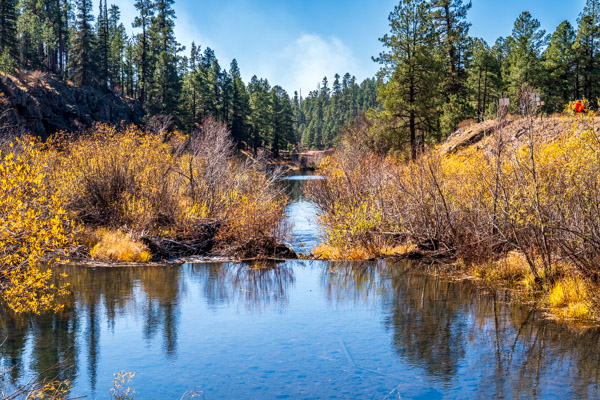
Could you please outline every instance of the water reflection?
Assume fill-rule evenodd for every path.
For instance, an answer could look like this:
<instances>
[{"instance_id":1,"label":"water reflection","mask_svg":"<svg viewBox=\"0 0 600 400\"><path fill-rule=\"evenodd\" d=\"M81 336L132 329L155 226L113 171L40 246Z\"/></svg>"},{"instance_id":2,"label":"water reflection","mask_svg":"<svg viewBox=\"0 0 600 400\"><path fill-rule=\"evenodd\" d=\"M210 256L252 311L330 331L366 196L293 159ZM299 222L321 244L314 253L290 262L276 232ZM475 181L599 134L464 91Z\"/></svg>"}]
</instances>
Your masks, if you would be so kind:
<instances>
[{"instance_id":1,"label":"water reflection","mask_svg":"<svg viewBox=\"0 0 600 400\"><path fill-rule=\"evenodd\" d=\"M216 263L214 264L201 264L191 265L194 279L202 283L207 304L214 306L235 302L244 304L246 309L250 311L258 311L274 307L280 310L284 309L288 302L288 294L294 283L293 267L285 263L269 263L247 264L243 263L231 264Z\"/></svg>"},{"instance_id":2,"label":"water reflection","mask_svg":"<svg viewBox=\"0 0 600 400\"><path fill-rule=\"evenodd\" d=\"M34 375L39 375L43 378L56 378L62 380L74 380L76 376L76 366L78 359L75 351L76 343L76 332L80 321L73 309L51 315L47 315L34 318L20 315L16 316L10 312L0 308L0 335L4 340L0 350L0 390L3 385L11 387L17 384L23 376L29 375L32 370Z\"/></svg>"},{"instance_id":3,"label":"water reflection","mask_svg":"<svg viewBox=\"0 0 600 400\"><path fill-rule=\"evenodd\" d=\"M326 266L321 276L321 285L328 301L343 304L350 302L367 304L376 302L392 289L387 276L389 269L384 261L377 262L340 262L324 263Z\"/></svg>"},{"instance_id":4,"label":"water reflection","mask_svg":"<svg viewBox=\"0 0 600 400\"><path fill-rule=\"evenodd\" d=\"M505 293L483 294L469 282L452 282L438 276L415 272L411 269L379 262L360 266L337 264L329 266L323 274L322 283L329 302L380 302L384 312L384 324L392 333L392 345L399 357L405 362L426 372L434 382L440 382L449 389L458 381L475 383L472 389L478 398L551 398L557 394L556 388L561 388L562 398L597 398L599 394L600 362L600 329L575 331L557 323L541 318L529 308L509 303Z\"/></svg>"},{"instance_id":5,"label":"water reflection","mask_svg":"<svg viewBox=\"0 0 600 400\"><path fill-rule=\"evenodd\" d=\"M318 215L319 211L313 203L306 200L302 189L307 180L318 179L322 177L311 175L304 175L298 170L295 175L289 176L281 182L287 195L290 197L290 203L286 209L286 214L287 220L292 227L292 240L291 244L294 250L300 254L310 254L313 249L319 245L322 233L318 221Z\"/></svg>"},{"instance_id":6,"label":"water reflection","mask_svg":"<svg viewBox=\"0 0 600 400\"><path fill-rule=\"evenodd\" d=\"M418 397L405 391L412 384L434 389L446 398L551 398L558 393L564 398L597 398L600 393L600 330L575 331L542 319L527 308L508 303L504 294L483 294L467 282L453 282L400 265L365 263L289 262L269 265L209 264L121 269L88 269L66 268L73 291L64 312L37 317L14 316L2 310L0 325L0 336L7 339L0 349L3 385L17 384L56 365L64 366L48 374L75 382L74 394L102 397L108 391L113 372L129 367L145 378L142 387L157 394L166 389L160 377L169 380L175 394L187 391L191 383L200 380L218 393L236 382L242 390L263 390L266 397L275 397L282 381L270 372L289 364L298 368L294 376L305 376L314 370L315 382L307 391L317 398L329 388L354 387L346 397L360 397L384 392L370 388L386 383L385 392L402 380L410 382L396 390L405 398ZM234 355L222 356L232 345L242 359L254 360L245 367ZM301 394L285 373L285 394ZM345 353L355 364L369 367L349 374ZM267 371L251 365L264 361ZM277 333L283 336L269 342L269 335ZM139 337L146 347L136 345Z\"/></svg>"}]
</instances>

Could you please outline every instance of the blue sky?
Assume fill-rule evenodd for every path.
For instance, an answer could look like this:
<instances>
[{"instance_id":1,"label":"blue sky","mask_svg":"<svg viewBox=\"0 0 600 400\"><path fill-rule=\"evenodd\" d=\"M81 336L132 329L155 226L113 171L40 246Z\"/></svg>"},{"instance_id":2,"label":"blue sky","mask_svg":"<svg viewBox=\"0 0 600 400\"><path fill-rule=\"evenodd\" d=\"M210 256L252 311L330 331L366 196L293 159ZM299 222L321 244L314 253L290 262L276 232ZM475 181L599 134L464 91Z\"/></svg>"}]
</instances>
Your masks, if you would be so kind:
<instances>
[{"instance_id":1,"label":"blue sky","mask_svg":"<svg viewBox=\"0 0 600 400\"><path fill-rule=\"evenodd\" d=\"M304 95L315 88L325 74L331 78L336 72L342 73L349 72L360 80L374 75L380 67L370 59L382 50L379 40L388 30L387 18L398 0L175 0L176 34L179 41L188 48L193 40L204 48L208 46L214 50L222 66L229 68L230 60L237 58L244 80L248 81L252 75L267 78L272 85L279 84L292 94L294 90L301 90ZM472 0L473 6L469 15L472 36L482 37L492 45L497 37L510 35L514 21L521 12L527 10L542 23L542 28L551 33L561 21L568 19L574 24L586 0ZM112 0L122 9L122 18L128 30L132 32L131 23L136 13L132 1Z\"/></svg>"}]
</instances>

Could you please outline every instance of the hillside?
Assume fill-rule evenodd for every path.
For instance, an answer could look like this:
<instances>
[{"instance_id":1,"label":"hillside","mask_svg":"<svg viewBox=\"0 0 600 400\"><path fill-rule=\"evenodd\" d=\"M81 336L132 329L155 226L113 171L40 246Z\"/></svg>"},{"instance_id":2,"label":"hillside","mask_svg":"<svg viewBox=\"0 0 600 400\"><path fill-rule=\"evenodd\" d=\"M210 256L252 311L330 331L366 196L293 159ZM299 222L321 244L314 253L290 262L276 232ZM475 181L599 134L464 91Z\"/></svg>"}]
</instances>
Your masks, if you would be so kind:
<instances>
[{"instance_id":1,"label":"hillside","mask_svg":"<svg viewBox=\"0 0 600 400\"><path fill-rule=\"evenodd\" d=\"M76 87L61 81L49 74L37 72L19 72L17 76L0 75L0 123L2 127L1 134L10 135L28 133L45 138L54 133L61 130L75 132L89 128L94 122L104 122L112 124L130 123L139 124L144 114L143 110L137 102L112 91L104 91L86 86Z\"/></svg>"},{"instance_id":2,"label":"hillside","mask_svg":"<svg viewBox=\"0 0 600 400\"><path fill-rule=\"evenodd\" d=\"M527 142L529 132L533 132L536 143L550 142L573 129L578 130L589 127L587 123L592 124L596 119L586 120L587 124L576 124L572 119L563 117L529 118L511 117L503 121L488 120L481 123L474 123L455 131L439 148L439 152L448 154L458 152L475 145L477 149L488 150L494 146L497 138L501 138L504 145L510 147L519 147Z\"/></svg>"}]
</instances>

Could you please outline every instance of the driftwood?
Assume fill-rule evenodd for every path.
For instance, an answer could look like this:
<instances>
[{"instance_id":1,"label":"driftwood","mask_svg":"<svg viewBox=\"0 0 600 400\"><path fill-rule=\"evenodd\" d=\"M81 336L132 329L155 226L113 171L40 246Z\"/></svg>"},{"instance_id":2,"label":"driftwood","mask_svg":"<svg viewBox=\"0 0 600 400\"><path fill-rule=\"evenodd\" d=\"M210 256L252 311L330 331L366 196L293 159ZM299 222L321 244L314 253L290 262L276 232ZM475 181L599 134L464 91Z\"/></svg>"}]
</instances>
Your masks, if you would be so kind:
<instances>
[{"instance_id":1,"label":"driftwood","mask_svg":"<svg viewBox=\"0 0 600 400\"><path fill-rule=\"evenodd\" d=\"M177 238L172 239L154 236L143 236L140 238L145 245L147 245L154 258L164 260L195 256L204 256L210 253L214 245L214 239L218 229L218 224L206 224L192 236Z\"/></svg>"},{"instance_id":2,"label":"driftwood","mask_svg":"<svg viewBox=\"0 0 600 400\"><path fill-rule=\"evenodd\" d=\"M251 241L242 248L229 249L223 254L223 250L214 252L215 238L219 228L218 224L214 223L205 225L196 231L193 236L177 238L167 238L152 236L143 236L140 238L149 249L155 260L170 260L191 257L229 256L234 253L243 259L297 259L297 254L288 246L277 243L273 240L266 240L257 242Z\"/></svg>"}]
</instances>

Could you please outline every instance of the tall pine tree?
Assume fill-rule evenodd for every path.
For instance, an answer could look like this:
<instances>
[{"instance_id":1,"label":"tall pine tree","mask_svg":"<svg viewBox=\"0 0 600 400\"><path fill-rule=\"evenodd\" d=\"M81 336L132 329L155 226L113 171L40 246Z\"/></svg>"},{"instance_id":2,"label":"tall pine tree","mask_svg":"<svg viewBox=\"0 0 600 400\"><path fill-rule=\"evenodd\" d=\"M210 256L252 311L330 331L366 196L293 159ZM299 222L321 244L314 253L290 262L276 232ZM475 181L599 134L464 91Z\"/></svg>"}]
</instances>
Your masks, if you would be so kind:
<instances>
[{"instance_id":1,"label":"tall pine tree","mask_svg":"<svg viewBox=\"0 0 600 400\"><path fill-rule=\"evenodd\" d=\"M75 29L71 59L72 68L72 76L73 82L77 85L89 84L95 82L95 66L93 53L94 47L94 33L91 25L94 19L92 12L92 0L76 0L76 12Z\"/></svg>"},{"instance_id":2,"label":"tall pine tree","mask_svg":"<svg viewBox=\"0 0 600 400\"><path fill-rule=\"evenodd\" d=\"M410 149L410 158L415 159L429 136L437 136L438 117L434 110L439 109L440 99L439 91L443 68L436 60L436 46L438 37L428 3L424 0L401 0L389 17L391 32L380 39L387 50L375 60L384 65L379 74L385 83L378 91L378 96L385 109L377 114L376 119L380 129L386 131L388 136L396 137L395 141L403 149L407 143Z\"/></svg>"},{"instance_id":3,"label":"tall pine tree","mask_svg":"<svg viewBox=\"0 0 600 400\"><path fill-rule=\"evenodd\" d=\"M17 33L17 20L15 0L0 0L0 67L3 71L12 72L16 66L16 61L18 56Z\"/></svg>"},{"instance_id":4,"label":"tall pine tree","mask_svg":"<svg viewBox=\"0 0 600 400\"><path fill-rule=\"evenodd\" d=\"M575 81L576 79L573 46L575 42L575 33L571 24L567 21L563 21L552 35L548 46L544 52L542 64L545 70L545 79L544 86L546 89L544 94L547 109L551 112L560 112L565 104L572 100L575 93Z\"/></svg>"},{"instance_id":5,"label":"tall pine tree","mask_svg":"<svg viewBox=\"0 0 600 400\"><path fill-rule=\"evenodd\" d=\"M141 29L137 41L139 62L138 60L139 70L139 99L143 106L146 102L147 88L153 74L153 64L150 49L150 28L154 14L155 6L153 0L138 0L134 3L139 14L134 20L132 27Z\"/></svg>"}]
</instances>

